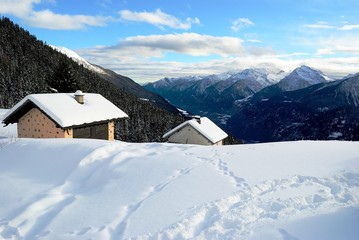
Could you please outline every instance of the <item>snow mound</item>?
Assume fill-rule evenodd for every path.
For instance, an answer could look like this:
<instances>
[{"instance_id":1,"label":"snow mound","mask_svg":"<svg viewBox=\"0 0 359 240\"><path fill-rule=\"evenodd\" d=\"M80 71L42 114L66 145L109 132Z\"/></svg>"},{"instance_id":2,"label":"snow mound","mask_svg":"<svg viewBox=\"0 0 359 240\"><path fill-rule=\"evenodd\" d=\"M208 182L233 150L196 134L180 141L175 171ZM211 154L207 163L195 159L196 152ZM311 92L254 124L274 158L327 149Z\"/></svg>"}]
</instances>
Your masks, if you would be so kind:
<instances>
[{"instance_id":1,"label":"snow mound","mask_svg":"<svg viewBox=\"0 0 359 240\"><path fill-rule=\"evenodd\" d=\"M142 144L81 139L19 139L14 142L0 146L0 239L188 239L334 239L357 239L359 232L357 225L359 218L359 142L319 141L305 141L214 147L153 143Z\"/></svg>"},{"instance_id":2,"label":"snow mound","mask_svg":"<svg viewBox=\"0 0 359 240\"><path fill-rule=\"evenodd\" d=\"M3 139L4 139L4 141L8 138L13 138L17 137L17 124L12 124L5 127L4 126L2 123L3 120L5 115L6 115L9 110L7 109L0 109L0 140Z\"/></svg>"}]
</instances>

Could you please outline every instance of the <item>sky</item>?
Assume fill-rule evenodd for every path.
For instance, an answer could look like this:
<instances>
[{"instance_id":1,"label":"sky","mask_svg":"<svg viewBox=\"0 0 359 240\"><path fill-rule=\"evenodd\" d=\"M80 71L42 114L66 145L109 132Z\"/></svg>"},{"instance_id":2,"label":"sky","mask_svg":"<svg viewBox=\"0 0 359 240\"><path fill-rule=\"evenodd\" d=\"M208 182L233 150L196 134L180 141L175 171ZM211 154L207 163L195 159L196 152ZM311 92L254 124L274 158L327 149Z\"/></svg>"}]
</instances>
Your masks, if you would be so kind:
<instances>
[{"instance_id":1,"label":"sky","mask_svg":"<svg viewBox=\"0 0 359 240\"><path fill-rule=\"evenodd\" d=\"M329 77L340 78L359 71L359 0L224 0L105 0L0 0L0 15L8 17L47 44L65 47L74 51L90 62L112 70L122 75L128 76L138 83L150 82L166 77L215 74L229 71L234 72L248 68L259 67L278 68L288 72L304 64L320 70Z\"/></svg>"}]
</instances>

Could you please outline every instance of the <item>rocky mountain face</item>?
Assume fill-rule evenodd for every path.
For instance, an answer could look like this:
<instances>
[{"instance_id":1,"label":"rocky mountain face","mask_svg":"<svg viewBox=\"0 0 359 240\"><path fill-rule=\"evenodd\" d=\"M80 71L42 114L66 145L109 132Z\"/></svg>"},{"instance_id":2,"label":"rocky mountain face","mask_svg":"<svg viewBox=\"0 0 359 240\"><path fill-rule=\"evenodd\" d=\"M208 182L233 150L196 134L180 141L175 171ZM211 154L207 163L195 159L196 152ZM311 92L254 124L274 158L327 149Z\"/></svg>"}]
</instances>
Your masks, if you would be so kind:
<instances>
[{"instance_id":1,"label":"rocky mountain face","mask_svg":"<svg viewBox=\"0 0 359 240\"><path fill-rule=\"evenodd\" d=\"M133 142L162 141L162 135L183 121L182 116L162 98L155 94L148 92L128 78L97 66L90 66L86 63L73 60L73 55L71 58L37 39L28 32L12 22L7 18L0 18L0 108L10 108L28 94L39 93L44 93L63 90L75 92L78 88L85 92L99 93L108 99L128 114L131 117L116 124L116 138L122 140Z\"/></svg>"},{"instance_id":2,"label":"rocky mountain face","mask_svg":"<svg viewBox=\"0 0 359 240\"><path fill-rule=\"evenodd\" d=\"M337 139L344 140L359 140L359 74L345 79L317 84L308 87L293 91L285 91L273 93L268 99L268 89L259 92L249 99L238 104L237 109L239 110L229 120L227 124L228 129L234 136L249 142L287 141L304 139L321 140Z\"/></svg>"}]
</instances>

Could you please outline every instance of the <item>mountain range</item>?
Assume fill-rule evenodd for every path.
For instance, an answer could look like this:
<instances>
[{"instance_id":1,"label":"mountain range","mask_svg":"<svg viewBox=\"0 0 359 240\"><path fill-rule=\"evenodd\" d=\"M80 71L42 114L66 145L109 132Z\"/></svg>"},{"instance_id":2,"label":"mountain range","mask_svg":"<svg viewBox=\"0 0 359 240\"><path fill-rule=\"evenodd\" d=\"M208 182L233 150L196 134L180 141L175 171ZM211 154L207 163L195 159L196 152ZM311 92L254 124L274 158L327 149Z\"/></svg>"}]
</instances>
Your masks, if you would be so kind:
<instances>
[{"instance_id":1,"label":"mountain range","mask_svg":"<svg viewBox=\"0 0 359 240\"><path fill-rule=\"evenodd\" d=\"M316 83L327 82L331 80L319 71L306 66L302 66L289 73L289 74L279 69L259 68L247 69L237 72L230 72L205 76L193 76L174 78L164 78L152 83L148 83L144 85L145 89L159 94L168 100L172 104L195 114L208 116L213 119L218 123L225 125L227 118L236 112L236 102L245 99L266 88L271 86L270 91L274 93L284 91L294 90L306 87Z\"/></svg>"},{"instance_id":2,"label":"mountain range","mask_svg":"<svg viewBox=\"0 0 359 240\"><path fill-rule=\"evenodd\" d=\"M218 113L227 112L233 105L236 100L245 98L252 95L265 87L277 82L285 74L283 71L275 69L255 68L257 69L249 69L239 72L229 72L216 75L200 76L194 76L174 78L164 78L153 83L148 83L144 85L144 88L150 91L158 93L174 105L185 109L196 114L213 113Z\"/></svg>"},{"instance_id":3,"label":"mountain range","mask_svg":"<svg viewBox=\"0 0 359 240\"><path fill-rule=\"evenodd\" d=\"M288 73L277 69L266 69L262 68L246 69L240 72L206 76L194 76L178 78L165 78L153 83L149 83L144 86L147 90L159 93L171 103L192 113L209 117L231 134L244 142L262 142L307 139L332 139L359 140L359 123L357 119L359 111L358 106L359 82L358 75L349 75L346 79L334 80L324 75L321 71L305 66L301 66Z\"/></svg>"}]
</instances>

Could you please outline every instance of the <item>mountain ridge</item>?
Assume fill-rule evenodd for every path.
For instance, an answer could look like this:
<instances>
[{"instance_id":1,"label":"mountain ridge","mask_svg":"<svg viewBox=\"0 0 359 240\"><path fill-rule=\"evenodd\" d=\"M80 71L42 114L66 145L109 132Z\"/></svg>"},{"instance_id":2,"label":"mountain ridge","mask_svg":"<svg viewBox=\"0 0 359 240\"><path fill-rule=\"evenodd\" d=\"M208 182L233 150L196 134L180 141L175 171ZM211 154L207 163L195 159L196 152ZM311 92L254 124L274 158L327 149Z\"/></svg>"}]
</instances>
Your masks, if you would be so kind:
<instances>
[{"instance_id":1,"label":"mountain ridge","mask_svg":"<svg viewBox=\"0 0 359 240\"><path fill-rule=\"evenodd\" d=\"M140 85L128 77L118 74L113 71L91 63L86 60L80 56L75 52L65 47L51 46L56 50L66 55L74 60L81 65L90 70L100 75L104 79L114 84L118 87L134 95L143 100L149 101L155 105L159 107L174 113L176 114L180 112L174 107L170 104L162 97L160 95L146 90Z\"/></svg>"}]
</instances>

